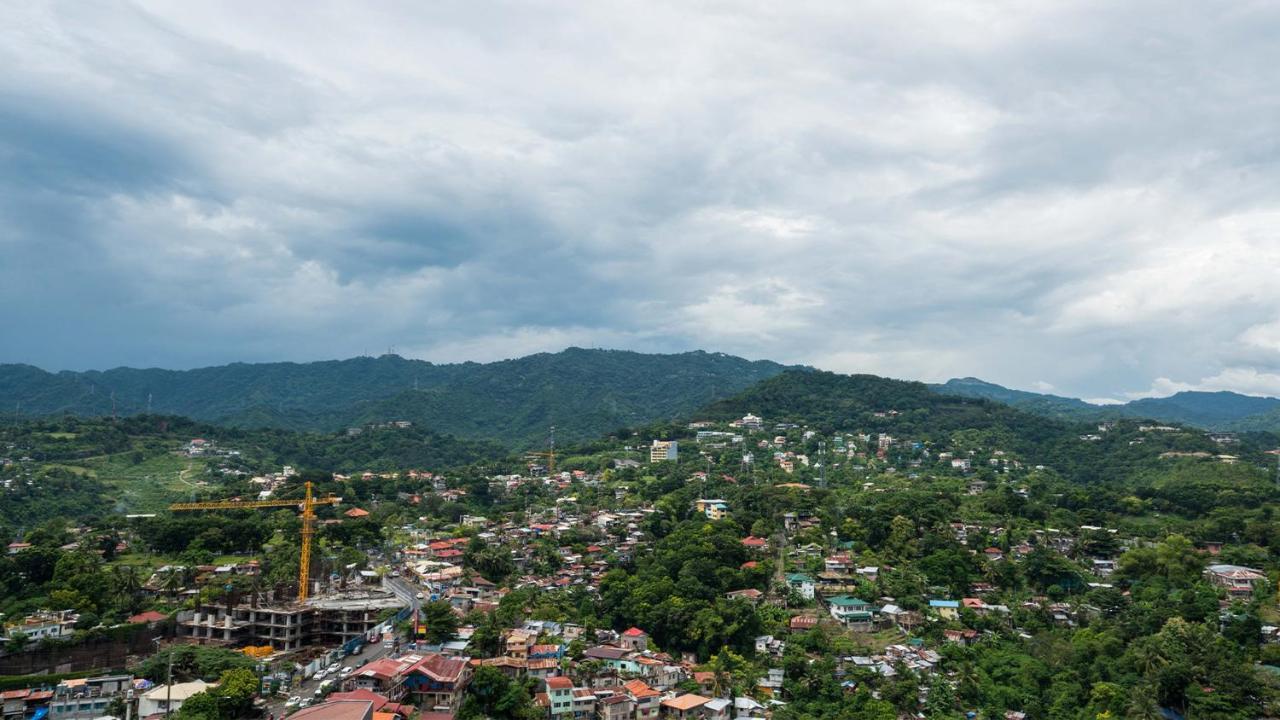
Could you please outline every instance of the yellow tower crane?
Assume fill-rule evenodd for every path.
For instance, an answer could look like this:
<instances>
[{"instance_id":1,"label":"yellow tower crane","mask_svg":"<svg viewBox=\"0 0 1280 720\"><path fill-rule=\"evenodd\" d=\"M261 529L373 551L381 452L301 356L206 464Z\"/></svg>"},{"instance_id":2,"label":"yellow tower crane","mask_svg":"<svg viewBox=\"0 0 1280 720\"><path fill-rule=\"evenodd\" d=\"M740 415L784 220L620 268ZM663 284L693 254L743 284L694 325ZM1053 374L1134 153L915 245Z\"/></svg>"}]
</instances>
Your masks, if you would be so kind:
<instances>
[{"instance_id":1,"label":"yellow tower crane","mask_svg":"<svg viewBox=\"0 0 1280 720\"><path fill-rule=\"evenodd\" d=\"M321 505L335 505L341 502L341 498L330 495L322 498L313 497L312 483L308 481L305 485L305 497L301 500L260 500L252 501L238 500L178 503L170 505L170 511L191 511L253 509L295 507L300 508L302 524L298 598L299 602L305 601L309 595L310 560L312 542L315 531L315 507Z\"/></svg>"},{"instance_id":2,"label":"yellow tower crane","mask_svg":"<svg viewBox=\"0 0 1280 720\"><path fill-rule=\"evenodd\" d=\"M545 459L547 461L548 477L554 477L555 473L555 455L554 450L547 452L542 452L538 451L525 453L526 459L531 462L539 462Z\"/></svg>"},{"instance_id":3,"label":"yellow tower crane","mask_svg":"<svg viewBox=\"0 0 1280 720\"><path fill-rule=\"evenodd\" d=\"M551 426L550 430L548 451L530 451L525 453L526 459L539 461L544 459L547 461L548 477L555 477L555 461L556 457L555 436L555 426Z\"/></svg>"}]
</instances>

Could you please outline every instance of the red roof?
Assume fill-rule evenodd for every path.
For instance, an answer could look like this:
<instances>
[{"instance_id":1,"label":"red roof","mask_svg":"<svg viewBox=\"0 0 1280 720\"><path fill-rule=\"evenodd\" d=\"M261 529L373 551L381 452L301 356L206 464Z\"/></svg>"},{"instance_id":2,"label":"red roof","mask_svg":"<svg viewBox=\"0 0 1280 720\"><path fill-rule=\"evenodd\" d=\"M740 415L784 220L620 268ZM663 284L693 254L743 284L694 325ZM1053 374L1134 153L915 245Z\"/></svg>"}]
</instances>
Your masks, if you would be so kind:
<instances>
[{"instance_id":1,"label":"red roof","mask_svg":"<svg viewBox=\"0 0 1280 720\"><path fill-rule=\"evenodd\" d=\"M127 618L127 622L131 624L146 623L156 622L167 619L167 615L156 611L147 611Z\"/></svg>"},{"instance_id":2,"label":"red roof","mask_svg":"<svg viewBox=\"0 0 1280 720\"><path fill-rule=\"evenodd\" d=\"M380 710L391 701L385 696L365 689L358 689L348 692L338 692L330 694L327 699L331 701L356 700L368 701L373 703L373 709L376 711Z\"/></svg>"},{"instance_id":3,"label":"red roof","mask_svg":"<svg viewBox=\"0 0 1280 720\"><path fill-rule=\"evenodd\" d=\"M686 694L677 697L662 701L662 705L669 708L680 711L690 710L706 704L711 699L693 694Z\"/></svg>"},{"instance_id":4,"label":"red roof","mask_svg":"<svg viewBox=\"0 0 1280 720\"><path fill-rule=\"evenodd\" d=\"M633 626L624 632L623 635L633 637L638 637L648 635L644 631L638 628Z\"/></svg>"},{"instance_id":5,"label":"red roof","mask_svg":"<svg viewBox=\"0 0 1280 720\"><path fill-rule=\"evenodd\" d=\"M549 690L558 690L573 689L573 682L570 678L562 676L554 676L546 679L546 684Z\"/></svg>"},{"instance_id":6,"label":"red roof","mask_svg":"<svg viewBox=\"0 0 1280 720\"><path fill-rule=\"evenodd\" d=\"M465 660L458 658L452 658L437 654L428 654L410 668L409 672L420 672L439 682L455 682L459 680L467 665Z\"/></svg>"},{"instance_id":7,"label":"red roof","mask_svg":"<svg viewBox=\"0 0 1280 720\"><path fill-rule=\"evenodd\" d=\"M344 515L350 518L361 518L369 516L369 512L357 507L358 508L352 508L345 512Z\"/></svg>"},{"instance_id":8,"label":"red roof","mask_svg":"<svg viewBox=\"0 0 1280 720\"><path fill-rule=\"evenodd\" d=\"M625 683L624 686L631 695L637 699L660 696L658 691L649 686L641 680L636 679Z\"/></svg>"},{"instance_id":9,"label":"red roof","mask_svg":"<svg viewBox=\"0 0 1280 720\"><path fill-rule=\"evenodd\" d=\"M804 629L811 628L817 625L818 619L817 617L809 615L800 615L791 618L789 625L792 629Z\"/></svg>"}]
</instances>

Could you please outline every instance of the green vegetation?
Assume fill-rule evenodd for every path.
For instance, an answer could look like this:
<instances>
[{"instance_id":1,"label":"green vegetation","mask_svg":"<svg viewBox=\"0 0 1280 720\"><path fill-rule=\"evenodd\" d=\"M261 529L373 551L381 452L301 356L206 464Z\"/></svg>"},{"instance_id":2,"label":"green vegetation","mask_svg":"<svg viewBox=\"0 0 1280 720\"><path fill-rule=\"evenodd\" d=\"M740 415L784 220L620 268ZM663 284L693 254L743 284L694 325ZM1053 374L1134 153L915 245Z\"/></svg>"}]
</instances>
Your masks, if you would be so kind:
<instances>
[{"instance_id":1,"label":"green vegetation","mask_svg":"<svg viewBox=\"0 0 1280 720\"><path fill-rule=\"evenodd\" d=\"M559 478L529 478L529 461L484 443L462 441L412 428L369 428L352 435L230 429L150 416L103 420L69 418L23 423L0 432L11 462L2 473L19 510L3 517L11 537L20 527L31 548L0 559L0 611L12 616L51 606L79 611L86 633L143 609L176 610L198 564L258 559L263 574L204 585L199 600L233 600L292 583L297 566L298 517L292 510L171 515L125 521L120 506L182 496L245 497L258 490L247 478L288 463L299 473L274 480L273 498L298 498L304 482L343 498L343 506L323 509L316 545L317 575L367 566L372 555L427 538L460 538L462 572L505 588L495 609L471 613L470 653L481 658L501 653L503 631L531 619L577 624L583 635L565 648L567 670L583 684L609 675L606 666L583 655L599 630L641 627L659 651L691 654L723 694L760 695L758 682L770 668L783 674L774 720L974 717L997 720L1008 710L1051 720L1148 717L1171 711L1188 718L1253 718L1280 711L1280 685L1265 667L1280 666L1280 645L1261 629L1280 620L1274 594L1280 577L1280 490L1274 481L1274 434L1244 434L1226 446L1192 427L1151 428L1124 418L1105 427L1046 417L989 400L939 395L920 383L792 370L710 404L683 421L664 420L562 449ZM223 685L183 708L189 718L233 717L243 712L246 657L194 646L175 650L175 678L223 678ZM537 685L480 666L459 717L534 717ZM422 607L429 643L450 639L459 623L447 601ZM823 598L839 594L864 603L880 615L841 626ZM1227 587L1206 568L1217 562L1256 568L1252 588ZM680 439L680 460L649 463L643 449L653 439ZM818 579L819 598L807 599L785 579L792 572ZM218 451L191 458L176 452L193 437L207 438ZM723 501L727 516L712 521L696 504L709 497ZM69 510L47 510L47 486L70 497ZM756 431L728 425L749 412L766 418ZM163 652L142 668L154 680L168 661ZM797 613L820 618L812 629L791 631ZM785 640L785 647L757 648L761 635ZM368 516L343 516L349 507L362 507ZM161 563L184 568L151 575ZM722 432L698 443L697 430Z\"/></svg>"},{"instance_id":2,"label":"green vegetation","mask_svg":"<svg viewBox=\"0 0 1280 720\"><path fill-rule=\"evenodd\" d=\"M711 400L729 395L784 369L778 364L701 352L667 355L571 348L562 352L485 364L437 365L391 355L312 363L237 364L186 371L129 369L51 374L26 365L0 365L0 406L14 408L17 402L28 417L68 413L92 416L112 415L113 404L119 414L136 414L147 410L243 427L263 427L330 432L371 423L407 420L440 433L522 447L545 443L548 426L556 425L562 441L589 439L617 428L683 416Z\"/></svg>"}]
</instances>

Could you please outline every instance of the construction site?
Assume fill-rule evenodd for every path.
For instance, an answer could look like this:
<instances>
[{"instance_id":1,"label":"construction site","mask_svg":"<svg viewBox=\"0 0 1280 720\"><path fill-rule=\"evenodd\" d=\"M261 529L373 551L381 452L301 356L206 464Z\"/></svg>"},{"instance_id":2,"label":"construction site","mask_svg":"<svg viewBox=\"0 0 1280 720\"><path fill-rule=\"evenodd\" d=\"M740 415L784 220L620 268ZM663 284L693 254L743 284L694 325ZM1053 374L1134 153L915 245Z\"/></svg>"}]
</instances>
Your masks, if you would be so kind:
<instances>
[{"instance_id":1,"label":"construction site","mask_svg":"<svg viewBox=\"0 0 1280 720\"><path fill-rule=\"evenodd\" d=\"M303 498L295 500L232 500L172 504L169 509L177 512L287 508L296 507L301 515L301 541L298 584L296 598L272 592L252 596L246 601L231 594L222 603L207 602L177 615L178 636L198 643L234 646L270 646L275 652L294 652L313 645L342 645L365 636L379 623L411 602L388 590L363 584L350 587L344 582L325 584L312 580L310 567L317 506L339 504L342 499L332 496L318 498L313 495L312 483L307 482Z\"/></svg>"},{"instance_id":2,"label":"construction site","mask_svg":"<svg viewBox=\"0 0 1280 720\"><path fill-rule=\"evenodd\" d=\"M206 604L196 610L180 612L177 617L178 636L202 644L214 644L234 646L271 646L275 651L292 652L311 645L342 645L358 637L363 637L389 614L406 606L408 602L391 592L378 589L348 589L329 592L304 600L253 602L233 604Z\"/></svg>"}]
</instances>

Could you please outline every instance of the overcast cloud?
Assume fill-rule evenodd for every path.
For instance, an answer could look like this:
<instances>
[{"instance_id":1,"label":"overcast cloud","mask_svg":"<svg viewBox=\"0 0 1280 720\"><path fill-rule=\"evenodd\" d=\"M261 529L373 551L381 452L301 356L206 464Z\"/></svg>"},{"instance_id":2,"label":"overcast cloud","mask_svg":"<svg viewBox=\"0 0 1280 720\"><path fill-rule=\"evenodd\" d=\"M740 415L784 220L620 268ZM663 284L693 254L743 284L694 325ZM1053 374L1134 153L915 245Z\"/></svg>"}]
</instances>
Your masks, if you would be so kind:
<instances>
[{"instance_id":1,"label":"overcast cloud","mask_svg":"<svg viewBox=\"0 0 1280 720\"><path fill-rule=\"evenodd\" d=\"M1116 399L1197 387L1280 395L1280 5L1274 2L1063 2L513 3L13 2L0 29L0 358L58 370L126 365L188 367L233 361L310 360L386 351L438 361L489 360L578 345L668 352L698 348L927 381L969 374L1016 387Z\"/></svg>"}]
</instances>

